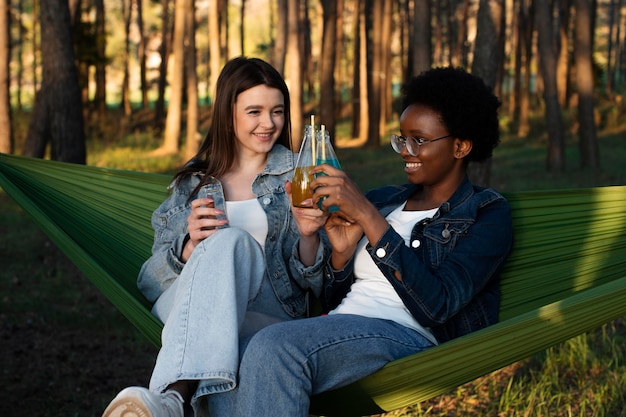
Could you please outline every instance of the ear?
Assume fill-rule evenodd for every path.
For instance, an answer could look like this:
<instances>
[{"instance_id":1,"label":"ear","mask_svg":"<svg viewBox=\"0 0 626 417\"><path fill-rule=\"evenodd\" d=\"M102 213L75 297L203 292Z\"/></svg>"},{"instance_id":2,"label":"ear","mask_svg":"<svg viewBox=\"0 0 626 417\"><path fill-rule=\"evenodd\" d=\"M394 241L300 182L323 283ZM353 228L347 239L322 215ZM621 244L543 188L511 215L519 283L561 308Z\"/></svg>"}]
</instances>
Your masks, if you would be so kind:
<instances>
[{"instance_id":1,"label":"ear","mask_svg":"<svg viewBox=\"0 0 626 417\"><path fill-rule=\"evenodd\" d=\"M470 152L473 146L473 142L468 139L461 139L457 138L454 143L454 156L459 159L465 158Z\"/></svg>"}]
</instances>

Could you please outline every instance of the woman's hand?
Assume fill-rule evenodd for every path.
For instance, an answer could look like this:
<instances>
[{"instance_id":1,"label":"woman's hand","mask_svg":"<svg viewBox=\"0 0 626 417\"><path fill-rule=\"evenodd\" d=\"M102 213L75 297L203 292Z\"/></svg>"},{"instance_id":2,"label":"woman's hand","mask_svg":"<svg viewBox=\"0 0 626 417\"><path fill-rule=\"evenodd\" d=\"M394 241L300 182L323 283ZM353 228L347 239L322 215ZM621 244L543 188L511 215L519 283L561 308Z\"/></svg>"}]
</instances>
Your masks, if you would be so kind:
<instances>
[{"instance_id":1,"label":"woman's hand","mask_svg":"<svg viewBox=\"0 0 626 417\"><path fill-rule=\"evenodd\" d=\"M346 173L327 164L323 164L315 167L310 171L314 174L325 174L323 175L318 175L311 184L311 189L314 190L313 200L316 207L322 199L321 207L325 212L333 205L339 207L339 215L349 222L358 224L365 214L364 209L370 206L373 207L355 183L348 177Z\"/></svg>"},{"instance_id":2,"label":"woman's hand","mask_svg":"<svg viewBox=\"0 0 626 417\"><path fill-rule=\"evenodd\" d=\"M328 215L317 208L303 208L291 206L292 212L300 233L299 248L300 261L305 265L310 266L315 262L315 258L320 241L318 231L325 224ZM291 192L291 185L290 181L286 181L285 188L291 202L292 197Z\"/></svg>"},{"instance_id":3,"label":"woman's hand","mask_svg":"<svg viewBox=\"0 0 626 417\"><path fill-rule=\"evenodd\" d=\"M301 235L304 237L309 237L313 235L317 235L318 230L323 226L326 221L328 214L320 210L315 206L308 208L294 207L292 204L292 212ZM292 197L291 192L291 185L290 181L286 181L285 185L286 191L291 202Z\"/></svg>"},{"instance_id":4,"label":"woman's hand","mask_svg":"<svg viewBox=\"0 0 626 417\"><path fill-rule=\"evenodd\" d=\"M332 251L331 262L334 269L341 270L352 256L355 252L357 244L363 235L363 230L358 224L347 221L346 219L337 214L331 214L324 226L327 235L332 247Z\"/></svg>"},{"instance_id":5,"label":"woman's hand","mask_svg":"<svg viewBox=\"0 0 626 417\"><path fill-rule=\"evenodd\" d=\"M374 205L364 195L346 173L329 165L325 164L312 169L312 174L319 174L311 184L311 187L314 191L313 200L316 205L321 200L321 204L324 211L333 206L338 206L338 211L333 213L325 226L326 232L333 247L332 264L334 269L341 269L353 255L361 236L365 234L371 244L376 244L390 226Z\"/></svg>"},{"instance_id":6,"label":"woman's hand","mask_svg":"<svg viewBox=\"0 0 626 417\"><path fill-rule=\"evenodd\" d=\"M200 198L196 199L191 202L191 211L187 219L187 228L189 239L183 248L182 259L185 263L197 245L205 239L213 234L219 229L216 228L226 225L229 221L226 219L217 219L217 215L223 215L224 211L214 208L214 200L209 197L207 198Z\"/></svg>"}]
</instances>

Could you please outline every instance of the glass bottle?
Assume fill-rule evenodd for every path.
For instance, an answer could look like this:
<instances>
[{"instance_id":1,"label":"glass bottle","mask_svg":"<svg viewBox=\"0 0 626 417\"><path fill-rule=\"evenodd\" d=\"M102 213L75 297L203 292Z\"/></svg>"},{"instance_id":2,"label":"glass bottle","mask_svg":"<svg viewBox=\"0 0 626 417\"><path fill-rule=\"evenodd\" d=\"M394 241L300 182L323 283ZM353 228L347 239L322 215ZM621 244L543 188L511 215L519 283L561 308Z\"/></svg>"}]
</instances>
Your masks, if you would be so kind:
<instances>
[{"instance_id":1,"label":"glass bottle","mask_svg":"<svg viewBox=\"0 0 626 417\"><path fill-rule=\"evenodd\" d=\"M317 145L315 165L327 164L333 166L334 168L341 169L337 156L331 143L329 131L325 129L325 125L321 125L321 129L317 134ZM328 208L329 213L340 211L338 206L333 205ZM322 201L327 197L324 197L318 201L318 207L322 210ZM318 173L315 177L326 175L325 173Z\"/></svg>"},{"instance_id":2,"label":"glass bottle","mask_svg":"<svg viewBox=\"0 0 626 417\"><path fill-rule=\"evenodd\" d=\"M308 174L314 167L316 159L315 128L313 122L306 126L304 136L301 145L296 165L292 178L291 184L292 188L292 204L296 207L303 207L310 208L313 206L312 199L312 192L310 185L314 178L312 174Z\"/></svg>"}]
</instances>

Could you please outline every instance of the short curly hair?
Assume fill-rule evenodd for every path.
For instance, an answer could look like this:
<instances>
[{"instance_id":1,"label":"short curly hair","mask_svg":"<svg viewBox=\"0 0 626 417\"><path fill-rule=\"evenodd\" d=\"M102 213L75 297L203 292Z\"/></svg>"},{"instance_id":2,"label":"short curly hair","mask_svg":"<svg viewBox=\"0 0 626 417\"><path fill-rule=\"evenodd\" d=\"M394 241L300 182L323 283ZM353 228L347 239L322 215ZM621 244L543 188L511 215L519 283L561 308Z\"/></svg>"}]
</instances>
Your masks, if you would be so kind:
<instances>
[{"instance_id":1,"label":"short curly hair","mask_svg":"<svg viewBox=\"0 0 626 417\"><path fill-rule=\"evenodd\" d=\"M416 104L427 106L441 115L441 121L446 127L451 135L458 138L471 140L473 144L472 150L467 157L468 161L482 161L492 156L493 149L500 143L498 111L501 103L490 87L486 85L482 79L467 72L462 68L446 67L441 67L428 70L409 80L403 87L403 111L411 105Z\"/></svg>"}]
</instances>

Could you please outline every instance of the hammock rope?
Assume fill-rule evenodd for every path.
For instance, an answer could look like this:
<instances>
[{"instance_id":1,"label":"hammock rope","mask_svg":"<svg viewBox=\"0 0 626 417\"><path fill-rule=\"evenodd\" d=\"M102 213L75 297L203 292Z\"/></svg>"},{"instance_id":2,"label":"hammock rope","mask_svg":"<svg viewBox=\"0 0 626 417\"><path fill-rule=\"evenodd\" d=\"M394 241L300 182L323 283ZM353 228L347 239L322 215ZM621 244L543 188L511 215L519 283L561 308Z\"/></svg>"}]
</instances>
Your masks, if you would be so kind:
<instances>
[{"instance_id":1,"label":"hammock rope","mask_svg":"<svg viewBox=\"0 0 626 417\"><path fill-rule=\"evenodd\" d=\"M311 412L318 415L333 416L363 416L394 410L428 399L608 322L626 315L626 185L580 189L505 193L512 207L515 232L514 248L503 272L500 322L485 329L389 364L374 374L346 387L314 397ZM39 226L85 275L152 343L159 346L162 324L150 314L150 306L137 289L136 278L143 261L150 255L153 233L150 223L151 212L166 198L170 176L100 168L0 154L0 187L31 215Z\"/></svg>"}]
</instances>

